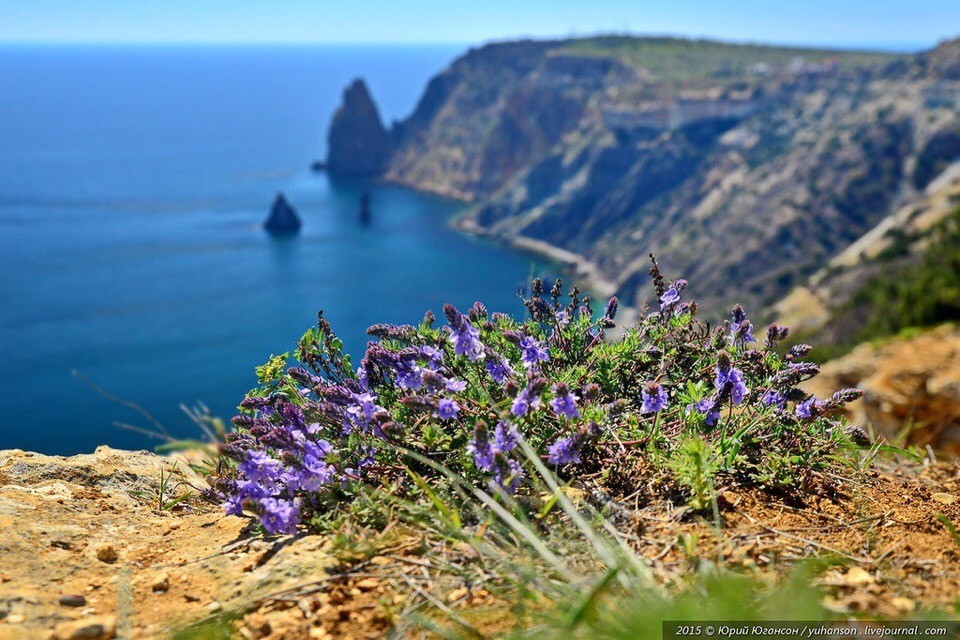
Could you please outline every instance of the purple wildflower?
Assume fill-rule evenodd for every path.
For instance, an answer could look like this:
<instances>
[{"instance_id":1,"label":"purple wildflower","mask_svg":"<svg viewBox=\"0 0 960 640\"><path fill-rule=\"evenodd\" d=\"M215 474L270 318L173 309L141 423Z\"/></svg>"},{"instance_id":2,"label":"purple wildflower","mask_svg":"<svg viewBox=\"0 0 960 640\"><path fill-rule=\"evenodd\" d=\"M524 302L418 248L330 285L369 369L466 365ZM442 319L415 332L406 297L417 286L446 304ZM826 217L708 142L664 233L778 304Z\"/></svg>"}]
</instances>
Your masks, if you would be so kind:
<instances>
[{"instance_id":1,"label":"purple wildflower","mask_svg":"<svg viewBox=\"0 0 960 640\"><path fill-rule=\"evenodd\" d=\"M558 383L554 388L555 397L550 401L550 405L557 414L565 416L570 419L574 419L580 417L580 412L575 403L579 399L577 395L572 392L566 384L562 383Z\"/></svg>"},{"instance_id":2,"label":"purple wildflower","mask_svg":"<svg viewBox=\"0 0 960 640\"><path fill-rule=\"evenodd\" d=\"M548 446L548 463L558 466L568 464L575 464L580 462L580 443L581 439L577 433L572 436L560 439Z\"/></svg>"},{"instance_id":3,"label":"purple wildflower","mask_svg":"<svg viewBox=\"0 0 960 640\"><path fill-rule=\"evenodd\" d=\"M419 348L419 353L420 357L426 360L426 368L432 371L436 371L443 363L443 351L433 346L426 345Z\"/></svg>"},{"instance_id":4,"label":"purple wildflower","mask_svg":"<svg viewBox=\"0 0 960 640\"><path fill-rule=\"evenodd\" d=\"M515 425L504 421L499 421L495 429L492 446L495 451L501 453L505 453L514 449L519 442L520 437Z\"/></svg>"},{"instance_id":5,"label":"purple wildflower","mask_svg":"<svg viewBox=\"0 0 960 640\"><path fill-rule=\"evenodd\" d=\"M266 486L275 483L282 471L282 467L279 461L275 460L262 451L250 451L246 459L238 465L238 471L242 474L249 480L253 482L262 484Z\"/></svg>"},{"instance_id":6,"label":"purple wildflower","mask_svg":"<svg viewBox=\"0 0 960 640\"><path fill-rule=\"evenodd\" d=\"M656 413L666 408L668 403L668 394L666 389L662 386L656 383L650 383L642 392L642 403L641 412L645 414Z\"/></svg>"},{"instance_id":7,"label":"purple wildflower","mask_svg":"<svg viewBox=\"0 0 960 640\"><path fill-rule=\"evenodd\" d=\"M449 379L445 381L445 390L452 392L460 392L464 391L467 387L467 381L461 380Z\"/></svg>"},{"instance_id":8,"label":"purple wildflower","mask_svg":"<svg viewBox=\"0 0 960 640\"><path fill-rule=\"evenodd\" d=\"M523 476L523 471L517 459L509 458L501 454L496 456L492 467L494 487L501 489L507 493L513 494L519 485Z\"/></svg>"},{"instance_id":9,"label":"purple wildflower","mask_svg":"<svg viewBox=\"0 0 960 640\"><path fill-rule=\"evenodd\" d=\"M454 400L443 398L438 401L436 414L434 414L442 420L455 419L458 417L460 407Z\"/></svg>"},{"instance_id":10,"label":"purple wildflower","mask_svg":"<svg viewBox=\"0 0 960 640\"><path fill-rule=\"evenodd\" d=\"M365 366L359 366L356 373L357 379L361 387L366 391L369 387L369 374Z\"/></svg>"},{"instance_id":11,"label":"purple wildflower","mask_svg":"<svg viewBox=\"0 0 960 640\"><path fill-rule=\"evenodd\" d=\"M797 405L795 409L795 415L799 418L804 419L813 417L822 408L822 403L816 398L811 396L811 397Z\"/></svg>"},{"instance_id":12,"label":"purple wildflower","mask_svg":"<svg viewBox=\"0 0 960 640\"><path fill-rule=\"evenodd\" d=\"M324 485L329 483L334 479L336 472L334 468L321 458L310 456L305 456L302 468L294 472L297 484L302 489L308 491L317 491Z\"/></svg>"},{"instance_id":13,"label":"purple wildflower","mask_svg":"<svg viewBox=\"0 0 960 640\"><path fill-rule=\"evenodd\" d=\"M612 296L614 297L609 298L604 308L603 317L612 320L614 319L618 310L618 306L619 302L617 296Z\"/></svg>"},{"instance_id":14,"label":"purple wildflower","mask_svg":"<svg viewBox=\"0 0 960 640\"><path fill-rule=\"evenodd\" d=\"M540 400L539 395L535 395L532 385L528 385L517 395L512 404L511 411L515 416L520 417L524 416L532 409L536 409L540 404Z\"/></svg>"},{"instance_id":15,"label":"purple wildflower","mask_svg":"<svg viewBox=\"0 0 960 640\"><path fill-rule=\"evenodd\" d=\"M756 340L752 334L753 325L749 320L741 305L736 305L732 311L732 319L730 327L730 335L729 340L732 345L741 347Z\"/></svg>"},{"instance_id":16,"label":"purple wildflower","mask_svg":"<svg viewBox=\"0 0 960 640\"><path fill-rule=\"evenodd\" d=\"M688 411L692 409L705 416L704 423L708 426L714 426L719 419L720 415L716 401L710 398L704 398L694 404L687 407Z\"/></svg>"},{"instance_id":17,"label":"purple wildflower","mask_svg":"<svg viewBox=\"0 0 960 640\"><path fill-rule=\"evenodd\" d=\"M350 433L353 429L368 430L372 419L378 412L383 411L383 408L376 404L376 397L371 391L359 394L350 394L352 403L347 406L344 411L344 421L343 425L345 433Z\"/></svg>"},{"instance_id":18,"label":"purple wildflower","mask_svg":"<svg viewBox=\"0 0 960 640\"><path fill-rule=\"evenodd\" d=\"M477 468L487 471L491 470L494 462L495 452L490 443L487 430L485 424L480 424L475 430L474 438L467 446L467 452L472 455Z\"/></svg>"},{"instance_id":19,"label":"purple wildflower","mask_svg":"<svg viewBox=\"0 0 960 640\"><path fill-rule=\"evenodd\" d=\"M271 498L264 498L259 501L261 510L260 521L265 530L270 534L292 534L296 532L296 527L300 520L300 513L296 501Z\"/></svg>"},{"instance_id":20,"label":"purple wildflower","mask_svg":"<svg viewBox=\"0 0 960 640\"><path fill-rule=\"evenodd\" d=\"M719 365L715 371L715 388L722 393L726 390L729 390L730 397L734 405L741 404L749 390L746 386L743 372L739 369L731 367L727 369Z\"/></svg>"},{"instance_id":21,"label":"purple wildflower","mask_svg":"<svg viewBox=\"0 0 960 640\"><path fill-rule=\"evenodd\" d=\"M675 286L668 289L659 298L661 307L661 311L663 311L671 308L679 302L681 298L679 290Z\"/></svg>"},{"instance_id":22,"label":"purple wildflower","mask_svg":"<svg viewBox=\"0 0 960 640\"><path fill-rule=\"evenodd\" d=\"M242 496L236 493L234 493L227 496L226 500L221 505L225 512L225 515L239 516L243 515L243 500Z\"/></svg>"},{"instance_id":23,"label":"purple wildflower","mask_svg":"<svg viewBox=\"0 0 960 640\"><path fill-rule=\"evenodd\" d=\"M485 471L496 471L494 468L496 460L516 448L520 438L515 426L505 421L501 421L497 424L491 440L485 423L480 422L475 429L474 437L467 447L467 451L473 456L476 466ZM497 480L498 484L502 485L502 478Z\"/></svg>"},{"instance_id":24,"label":"purple wildflower","mask_svg":"<svg viewBox=\"0 0 960 640\"><path fill-rule=\"evenodd\" d=\"M405 389L416 390L420 389L423 384L423 376L424 370L412 360L401 360L397 363L396 372L396 379L398 386Z\"/></svg>"},{"instance_id":25,"label":"purple wildflower","mask_svg":"<svg viewBox=\"0 0 960 640\"><path fill-rule=\"evenodd\" d=\"M487 372L497 383L504 384L509 377L516 374L516 372L505 358L497 355L487 357L484 365Z\"/></svg>"},{"instance_id":26,"label":"purple wildflower","mask_svg":"<svg viewBox=\"0 0 960 640\"><path fill-rule=\"evenodd\" d=\"M526 336L517 344L521 350L521 360L524 366L528 369L535 366L540 362L545 362L550 360L549 352L532 336Z\"/></svg>"},{"instance_id":27,"label":"purple wildflower","mask_svg":"<svg viewBox=\"0 0 960 640\"><path fill-rule=\"evenodd\" d=\"M483 350L483 346L479 339L479 330L471 324L465 324L459 329L453 329L451 332L451 341L454 345L455 354L460 355L465 355L472 361L478 360Z\"/></svg>"},{"instance_id":28,"label":"purple wildflower","mask_svg":"<svg viewBox=\"0 0 960 640\"><path fill-rule=\"evenodd\" d=\"M768 388L761 397L761 401L764 405L771 406L775 406L778 410L782 410L786 404L786 400L780 392Z\"/></svg>"}]
</instances>

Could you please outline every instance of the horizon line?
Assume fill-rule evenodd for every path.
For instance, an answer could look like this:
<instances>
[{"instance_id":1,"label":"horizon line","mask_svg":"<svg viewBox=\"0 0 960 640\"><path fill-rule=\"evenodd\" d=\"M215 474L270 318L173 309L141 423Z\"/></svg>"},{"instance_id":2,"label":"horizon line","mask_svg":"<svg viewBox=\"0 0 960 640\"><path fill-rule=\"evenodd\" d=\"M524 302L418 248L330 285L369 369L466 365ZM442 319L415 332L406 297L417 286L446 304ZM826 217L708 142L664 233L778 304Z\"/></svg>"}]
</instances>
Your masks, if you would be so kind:
<instances>
[{"instance_id":1,"label":"horizon line","mask_svg":"<svg viewBox=\"0 0 960 640\"><path fill-rule=\"evenodd\" d=\"M362 40L329 41L311 40L126 40L54 39L0 38L0 46L54 47L59 46L92 47L323 47L456 47L473 48L497 43L525 41L577 40L608 37L619 37L644 39L667 38L710 41L734 45L790 48L820 50L844 50L883 53L915 53L933 48L954 38L945 37L924 41L893 40L875 41L868 40L842 42L832 41L773 41L758 39L736 39L713 36L670 33L608 32L598 32L590 34L547 35L519 35L485 39L481 41L436 40L412 41L384 41Z\"/></svg>"}]
</instances>

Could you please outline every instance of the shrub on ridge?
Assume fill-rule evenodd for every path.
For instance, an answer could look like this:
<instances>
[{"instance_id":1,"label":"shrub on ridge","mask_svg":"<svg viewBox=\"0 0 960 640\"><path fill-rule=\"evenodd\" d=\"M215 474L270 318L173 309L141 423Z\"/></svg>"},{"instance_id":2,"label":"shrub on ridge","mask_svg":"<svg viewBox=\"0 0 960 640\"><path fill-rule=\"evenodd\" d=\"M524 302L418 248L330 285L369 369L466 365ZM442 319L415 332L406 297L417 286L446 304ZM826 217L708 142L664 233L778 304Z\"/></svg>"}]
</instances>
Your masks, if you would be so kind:
<instances>
[{"instance_id":1,"label":"shrub on ridge","mask_svg":"<svg viewBox=\"0 0 960 640\"><path fill-rule=\"evenodd\" d=\"M775 324L759 335L741 307L734 307L729 321L714 329L698 319L696 305L684 299L685 280L665 281L654 259L651 274L659 305L613 340L607 336L616 323L618 300L612 297L597 317L576 288L565 297L559 281L547 292L539 279L534 281L525 321L489 311L479 301L465 313L446 304L442 323L429 311L418 325L374 325L367 330L373 337L356 369L321 312L317 326L303 334L295 353L296 365L287 369L288 354L273 358L257 370L261 386L248 394L223 451L225 463L213 487L229 514L254 514L268 534L291 533L351 499L364 487L414 488L408 468L439 489L449 480L432 467L411 462L411 451L492 492L524 493L528 465L517 445L524 439L566 480L600 475L625 456L643 456L665 471L695 509L707 508L717 474L768 487L797 486L817 470L836 464L837 454L866 437L861 430L830 418L831 411L859 396L857 390L844 390L825 400L811 397L796 386L819 372L816 365L803 360L810 348L799 344L782 356L776 348L788 332Z\"/></svg>"}]
</instances>

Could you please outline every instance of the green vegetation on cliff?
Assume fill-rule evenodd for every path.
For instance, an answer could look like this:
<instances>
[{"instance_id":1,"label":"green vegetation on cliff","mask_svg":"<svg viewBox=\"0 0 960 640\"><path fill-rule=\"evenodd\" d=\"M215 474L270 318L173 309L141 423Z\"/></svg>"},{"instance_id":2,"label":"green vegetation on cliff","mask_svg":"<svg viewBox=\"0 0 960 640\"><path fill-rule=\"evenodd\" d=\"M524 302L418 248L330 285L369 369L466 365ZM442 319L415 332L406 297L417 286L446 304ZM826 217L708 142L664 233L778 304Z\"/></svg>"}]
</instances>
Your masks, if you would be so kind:
<instances>
[{"instance_id":1,"label":"green vegetation on cliff","mask_svg":"<svg viewBox=\"0 0 960 640\"><path fill-rule=\"evenodd\" d=\"M870 310L861 334L860 339L873 339L893 334L910 327L922 327L960 320L960 208L940 224L932 232L929 245L919 262L898 270L888 269L868 282L853 299L851 305Z\"/></svg>"},{"instance_id":2,"label":"green vegetation on cliff","mask_svg":"<svg viewBox=\"0 0 960 640\"><path fill-rule=\"evenodd\" d=\"M742 78L745 74L764 70L763 64L769 67L785 67L799 58L808 60L831 58L841 65L851 67L869 67L893 62L898 57L886 53L863 51L774 46L758 44L737 44L711 40L668 37L644 38L611 36L575 40L558 49L558 53L582 56L595 56L616 58L650 71L661 79L685 82L703 79Z\"/></svg>"}]
</instances>

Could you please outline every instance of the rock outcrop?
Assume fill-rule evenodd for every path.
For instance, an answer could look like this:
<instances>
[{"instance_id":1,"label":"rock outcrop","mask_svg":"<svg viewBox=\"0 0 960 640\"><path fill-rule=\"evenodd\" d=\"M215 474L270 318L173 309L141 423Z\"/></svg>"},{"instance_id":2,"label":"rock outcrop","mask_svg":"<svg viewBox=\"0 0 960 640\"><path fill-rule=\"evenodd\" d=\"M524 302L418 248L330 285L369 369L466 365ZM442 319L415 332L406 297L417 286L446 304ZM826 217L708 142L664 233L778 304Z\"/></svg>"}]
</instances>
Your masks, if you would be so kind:
<instances>
[{"instance_id":1,"label":"rock outcrop","mask_svg":"<svg viewBox=\"0 0 960 640\"><path fill-rule=\"evenodd\" d=\"M960 454L960 326L945 325L912 337L895 337L878 344L863 344L840 359L827 363L819 376L806 383L807 389L823 398L839 387L857 387L864 391L864 397L847 408L852 420L890 439L905 431L908 443L931 446L935 449Z\"/></svg>"},{"instance_id":2,"label":"rock outcrop","mask_svg":"<svg viewBox=\"0 0 960 640\"><path fill-rule=\"evenodd\" d=\"M286 199L282 193L278 193L275 198L271 206L270 214L264 223L264 229L272 234L279 235L287 235L299 233L302 224L300 218L296 212Z\"/></svg>"},{"instance_id":3,"label":"rock outcrop","mask_svg":"<svg viewBox=\"0 0 960 640\"><path fill-rule=\"evenodd\" d=\"M0 624L0 640L100 638L166 638L198 621L229 613L226 623L245 637L284 639L343 637L349 630L356 638L383 637L389 627L389 618L376 604L385 598L400 602L376 580L360 583L360 578L339 579L329 574L337 565L328 537L304 536L274 540L251 536L246 519L224 515L218 507L198 499L196 490L207 486L183 458L99 447L94 453L63 458L16 450L0 451ZM335 588L303 597L303 607L276 607L275 594L309 592L309 585L326 581ZM166 508L157 500L162 474L171 474L166 496L187 497L175 506ZM192 637L222 637L211 633Z\"/></svg>"},{"instance_id":4,"label":"rock outcrop","mask_svg":"<svg viewBox=\"0 0 960 640\"><path fill-rule=\"evenodd\" d=\"M344 91L342 103L335 113L328 132L328 154L325 168L331 175L349 177L369 177L378 176L383 172L392 150L391 136L382 123L378 110L363 80L358 78Z\"/></svg>"},{"instance_id":5,"label":"rock outcrop","mask_svg":"<svg viewBox=\"0 0 960 640\"><path fill-rule=\"evenodd\" d=\"M367 117L362 139L390 140L390 149L363 169L386 181L471 202L474 206L459 222L463 229L547 253L575 256L580 269L617 291L626 305L638 306L647 301L647 252L661 253L665 270L689 278L693 294L707 310L742 301L754 310L774 303L891 214L910 203L949 161L960 125L960 83L955 78L956 41L919 56L896 57L873 54L731 45L706 41L611 37L580 40L505 42L472 49L431 80L413 114L385 133L376 118ZM346 103L330 129L340 136L347 111Z\"/></svg>"}]
</instances>

